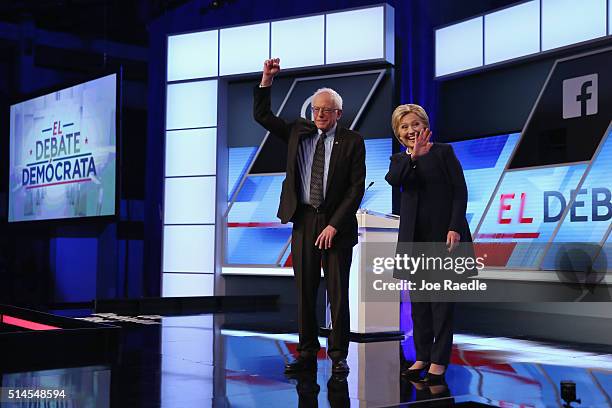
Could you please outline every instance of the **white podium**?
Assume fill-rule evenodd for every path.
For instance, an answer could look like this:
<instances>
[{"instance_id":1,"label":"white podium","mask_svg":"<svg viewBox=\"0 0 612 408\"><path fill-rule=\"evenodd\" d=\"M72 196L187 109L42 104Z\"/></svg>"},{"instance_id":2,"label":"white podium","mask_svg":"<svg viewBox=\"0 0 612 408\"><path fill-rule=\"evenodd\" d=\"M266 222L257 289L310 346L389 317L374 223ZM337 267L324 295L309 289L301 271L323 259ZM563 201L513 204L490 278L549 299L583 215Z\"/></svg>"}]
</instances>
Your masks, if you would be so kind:
<instances>
[{"instance_id":1,"label":"white podium","mask_svg":"<svg viewBox=\"0 0 612 408\"><path fill-rule=\"evenodd\" d=\"M366 282L365 275L368 271L362 269L362 249L365 243L388 243L393 250L389 256L393 256L399 228L399 217L391 214L383 214L370 211L361 208L356 214L358 222L359 233L358 244L354 247L353 252L349 283L350 330L352 340L398 337L402 335L399 331L400 292L398 292L396 302L391 301L375 302L363 298L363 286ZM331 328L331 317L328 303L326 317L326 327Z\"/></svg>"}]
</instances>

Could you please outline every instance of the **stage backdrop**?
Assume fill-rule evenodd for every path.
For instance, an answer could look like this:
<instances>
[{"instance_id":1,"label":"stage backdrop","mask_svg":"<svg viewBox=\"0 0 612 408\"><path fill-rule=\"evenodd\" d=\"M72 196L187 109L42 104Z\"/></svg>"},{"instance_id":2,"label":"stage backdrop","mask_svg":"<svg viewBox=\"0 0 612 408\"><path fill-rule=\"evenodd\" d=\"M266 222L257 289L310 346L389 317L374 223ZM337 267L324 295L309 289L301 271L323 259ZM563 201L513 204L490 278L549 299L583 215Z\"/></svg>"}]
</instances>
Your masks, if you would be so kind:
<instances>
[{"instance_id":1,"label":"stage backdrop","mask_svg":"<svg viewBox=\"0 0 612 408\"><path fill-rule=\"evenodd\" d=\"M113 74L12 105L10 111L10 163L9 222L22 221L115 215L117 75Z\"/></svg>"},{"instance_id":2,"label":"stage backdrop","mask_svg":"<svg viewBox=\"0 0 612 408\"><path fill-rule=\"evenodd\" d=\"M583 267L580 263L568 264L559 254L577 250L588 257L597 271L611 270L608 260L612 257L612 238L609 233L612 216L612 196L609 176L612 171L612 131L608 131L600 142L601 147L590 163L561 163L543 167L539 166L524 168L519 171L510 168L512 154L521 136L517 133L499 135L451 143L463 168L468 190L467 219L478 247L497 255L487 261L487 266L506 269L561 270L574 270ZM256 147L230 147L229 176L230 198L233 202L228 219L228 244L226 254L226 263L247 264L289 266L291 224L283 225L275 217L284 173L272 174L256 174L249 170L249 165L255 161ZM391 138L366 139L367 182L379 183L377 189L366 194L363 207L377 211L390 213L391 191L384 180L388 167ZM280 162L283 155L279 150L276 162Z\"/></svg>"}]
</instances>

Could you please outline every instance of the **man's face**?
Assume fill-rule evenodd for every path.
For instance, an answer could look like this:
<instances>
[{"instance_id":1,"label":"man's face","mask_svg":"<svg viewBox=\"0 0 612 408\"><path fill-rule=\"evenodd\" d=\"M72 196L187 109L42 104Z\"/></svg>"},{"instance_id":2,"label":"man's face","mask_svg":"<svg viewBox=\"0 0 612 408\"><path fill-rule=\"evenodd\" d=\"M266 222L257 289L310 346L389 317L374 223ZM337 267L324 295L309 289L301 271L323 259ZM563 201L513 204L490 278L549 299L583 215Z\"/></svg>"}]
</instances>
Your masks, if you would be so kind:
<instances>
[{"instance_id":1,"label":"man's face","mask_svg":"<svg viewBox=\"0 0 612 408\"><path fill-rule=\"evenodd\" d=\"M328 131L336 124L338 119L341 117L342 111L336 107L333 99L329 93L320 93L311 101L313 120L319 130Z\"/></svg>"}]
</instances>

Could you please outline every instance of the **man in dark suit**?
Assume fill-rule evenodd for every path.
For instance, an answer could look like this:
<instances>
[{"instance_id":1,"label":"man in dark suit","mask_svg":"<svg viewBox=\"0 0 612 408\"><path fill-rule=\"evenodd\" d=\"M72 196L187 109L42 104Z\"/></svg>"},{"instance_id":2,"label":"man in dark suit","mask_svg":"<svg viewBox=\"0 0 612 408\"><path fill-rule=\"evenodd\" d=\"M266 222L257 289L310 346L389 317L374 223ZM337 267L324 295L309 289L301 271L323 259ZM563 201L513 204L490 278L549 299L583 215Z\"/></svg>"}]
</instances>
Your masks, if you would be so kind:
<instances>
[{"instance_id":1,"label":"man in dark suit","mask_svg":"<svg viewBox=\"0 0 612 408\"><path fill-rule=\"evenodd\" d=\"M342 113L342 98L333 89L323 88L314 93L311 101L313 120L301 118L289 123L274 115L270 109L271 87L274 77L280 70L280 59L265 60L261 83L254 89L254 119L273 135L287 143L287 162L286 177L283 183L278 213L282 223L293 222L291 247L294 273L296 279L298 296L299 357L285 367L286 373L316 369L316 355L320 348L316 312L316 301L322 263L327 283L327 291L331 308L332 329L328 341L328 354L332 360L332 372L345 373L349 371L346 359L348 352L350 326L348 290L352 250L358 239L356 212L363 197L365 184L365 147L363 139L358 133L338 126L337 122Z\"/></svg>"}]
</instances>

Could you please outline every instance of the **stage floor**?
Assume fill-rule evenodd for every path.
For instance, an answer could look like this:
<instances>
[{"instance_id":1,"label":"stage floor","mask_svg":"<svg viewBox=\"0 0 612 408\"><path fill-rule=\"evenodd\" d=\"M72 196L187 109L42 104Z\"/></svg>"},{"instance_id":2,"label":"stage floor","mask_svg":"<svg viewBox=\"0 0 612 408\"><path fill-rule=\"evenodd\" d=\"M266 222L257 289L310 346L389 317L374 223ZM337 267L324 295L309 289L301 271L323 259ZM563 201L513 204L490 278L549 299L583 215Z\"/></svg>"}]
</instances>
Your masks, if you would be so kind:
<instances>
[{"instance_id":1,"label":"stage floor","mask_svg":"<svg viewBox=\"0 0 612 408\"><path fill-rule=\"evenodd\" d=\"M346 379L331 376L331 362L326 358L324 337L316 374L287 379L283 372L284 363L295 355L297 335L289 333L270 332L271 320L278 318L280 314L265 312L261 313L237 313L163 317L155 316L124 317L109 315L87 317L122 326L122 357L120 363L112 367L68 367L36 372L17 372L1 374L2 387L20 385L67 387L79 399L86 398L95 407L245 407L350 406L371 407L410 406L417 401L436 399L442 405L471 401L502 407L562 407L559 382L570 379L576 383L577 395L583 407L612 407L612 348L602 346L558 345L527 340L459 334L455 336L452 360L446 375L448 386L427 387L399 379L401 342L351 343L349 361L351 371ZM260 321L261 330L254 330Z\"/></svg>"}]
</instances>

